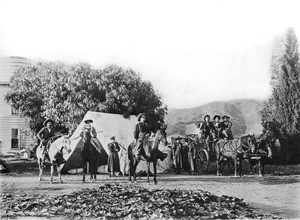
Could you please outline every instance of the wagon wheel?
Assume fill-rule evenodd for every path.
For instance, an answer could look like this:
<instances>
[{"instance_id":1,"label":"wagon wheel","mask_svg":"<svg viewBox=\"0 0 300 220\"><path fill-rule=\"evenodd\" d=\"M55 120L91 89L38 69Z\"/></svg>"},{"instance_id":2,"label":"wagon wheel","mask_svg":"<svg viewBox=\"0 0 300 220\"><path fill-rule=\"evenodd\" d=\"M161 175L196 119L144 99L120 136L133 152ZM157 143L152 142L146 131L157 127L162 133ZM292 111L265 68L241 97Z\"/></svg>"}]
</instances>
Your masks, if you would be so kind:
<instances>
[{"instance_id":1,"label":"wagon wheel","mask_svg":"<svg viewBox=\"0 0 300 220\"><path fill-rule=\"evenodd\" d=\"M202 174L207 172L209 165L209 156L208 152L204 149L200 149L197 154L196 162L197 168L198 171Z\"/></svg>"}]
</instances>

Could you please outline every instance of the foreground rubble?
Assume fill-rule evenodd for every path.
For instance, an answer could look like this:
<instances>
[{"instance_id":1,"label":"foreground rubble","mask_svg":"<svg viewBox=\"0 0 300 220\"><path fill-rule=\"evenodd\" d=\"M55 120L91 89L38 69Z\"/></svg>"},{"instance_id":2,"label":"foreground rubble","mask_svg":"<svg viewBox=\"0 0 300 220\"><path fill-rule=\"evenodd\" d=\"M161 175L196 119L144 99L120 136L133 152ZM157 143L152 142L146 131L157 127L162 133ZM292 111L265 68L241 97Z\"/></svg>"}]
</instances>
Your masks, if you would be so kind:
<instances>
[{"instance_id":1,"label":"foreground rubble","mask_svg":"<svg viewBox=\"0 0 300 220\"><path fill-rule=\"evenodd\" d=\"M52 217L59 216L68 216L73 219L92 219L96 218L103 219L119 218L126 219L138 218L151 219L177 219L179 218L190 219L259 219L274 218L274 216L264 216L256 213L246 204L241 199L225 196L218 197L207 192L199 190L194 191L182 190L171 190L161 189L150 190L137 186L131 185L109 184L102 184L97 188L80 190L68 195L63 195L55 197L40 195L29 196L25 194L21 195L15 195L7 194L1 195L1 217L34 216Z\"/></svg>"}]
</instances>

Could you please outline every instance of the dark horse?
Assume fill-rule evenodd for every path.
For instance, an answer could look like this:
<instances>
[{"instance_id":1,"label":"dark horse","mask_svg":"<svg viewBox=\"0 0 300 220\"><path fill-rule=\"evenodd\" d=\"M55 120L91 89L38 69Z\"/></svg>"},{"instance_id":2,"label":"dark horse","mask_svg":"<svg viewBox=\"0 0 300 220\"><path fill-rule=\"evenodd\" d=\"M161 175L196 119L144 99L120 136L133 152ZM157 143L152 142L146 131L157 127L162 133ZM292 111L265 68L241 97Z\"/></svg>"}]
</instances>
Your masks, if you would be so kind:
<instances>
[{"instance_id":1,"label":"dark horse","mask_svg":"<svg viewBox=\"0 0 300 220\"><path fill-rule=\"evenodd\" d=\"M166 147L167 144L166 133L164 129L159 129L155 134L154 140L153 141L148 139L145 140L143 146L146 154L150 157L150 161L147 161L147 181L149 185L150 183L149 177L150 167L150 162L153 162L154 178L154 183L157 184L156 176L157 172L156 165L157 167L157 160L159 159L163 160L166 158L166 154L165 154L158 150L158 146L161 141ZM136 183L136 169L138 165L139 161L136 158L133 152L136 146L135 142L133 142L129 145L128 149L129 169L129 180L131 183L131 177L133 174L134 180Z\"/></svg>"},{"instance_id":2,"label":"dark horse","mask_svg":"<svg viewBox=\"0 0 300 220\"><path fill-rule=\"evenodd\" d=\"M91 181L96 180L96 175L98 167L98 163L99 153L96 148L92 142L92 137L91 133L89 129L84 129L81 134L83 143L83 147L81 151L82 160L83 164L83 177L82 181L85 182L85 175L87 172L87 162L89 165L89 170L91 175L90 179Z\"/></svg>"},{"instance_id":3,"label":"dark horse","mask_svg":"<svg viewBox=\"0 0 300 220\"><path fill-rule=\"evenodd\" d=\"M255 140L254 136L249 135L245 135L240 139L226 140L222 139L218 141L215 145L216 158L217 166L217 175L221 175L220 171L221 163L223 163L225 158L234 162L234 175L236 178L239 174L240 178L242 175L242 161L244 157L246 157L247 153L251 150L250 149L255 147L256 140Z\"/></svg>"},{"instance_id":4,"label":"dark horse","mask_svg":"<svg viewBox=\"0 0 300 220\"><path fill-rule=\"evenodd\" d=\"M271 149L272 145L276 145L279 144L278 140L276 139L270 141L263 139L258 140L254 153L254 156L250 157L249 160L250 170L250 174L251 174L256 171L257 164L258 166L258 170L259 176L263 176L264 174L264 169L267 158L272 158L272 151Z\"/></svg>"}]
</instances>

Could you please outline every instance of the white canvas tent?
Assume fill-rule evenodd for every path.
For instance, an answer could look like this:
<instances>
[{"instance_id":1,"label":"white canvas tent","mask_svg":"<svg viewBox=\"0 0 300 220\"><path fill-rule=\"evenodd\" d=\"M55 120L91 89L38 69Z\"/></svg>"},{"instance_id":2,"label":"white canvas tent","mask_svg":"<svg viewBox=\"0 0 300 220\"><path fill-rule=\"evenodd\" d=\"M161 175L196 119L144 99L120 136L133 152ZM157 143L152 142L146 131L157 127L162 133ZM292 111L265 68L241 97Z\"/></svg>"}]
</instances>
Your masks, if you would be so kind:
<instances>
[{"instance_id":1,"label":"white canvas tent","mask_svg":"<svg viewBox=\"0 0 300 220\"><path fill-rule=\"evenodd\" d=\"M88 111L80 124L74 132L71 137L71 147L72 151L66 159L67 161L63 168L63 172L67 172L73 169L82 168L80 150L82 147L82 142L80 137L80 133L84 125L84 121L87 119L93 119L93 125L95 128L97 133L97 137L107 154L109 153L107 146L109 142L111 142L110 138L115 135L116 141L120 144L121 148L119 153L120 161L120 167L122 172L128 173L127 160L127 149L130 143L134 140L133 135L136 123L137 123L137 116L131 116L127 119L122 116L124 115L106 113L94 112ZM168 157L163 162L159 161L158 167L158 171L162 172L168 170L170 165L170 158ZM146 163L142 161L138 166L137 170L146 170ZM161 145L160 144L159 149L166 153L169 149ZM107 166L98 169L100 172L107 171Z\"/></svg>"}]
</instances>

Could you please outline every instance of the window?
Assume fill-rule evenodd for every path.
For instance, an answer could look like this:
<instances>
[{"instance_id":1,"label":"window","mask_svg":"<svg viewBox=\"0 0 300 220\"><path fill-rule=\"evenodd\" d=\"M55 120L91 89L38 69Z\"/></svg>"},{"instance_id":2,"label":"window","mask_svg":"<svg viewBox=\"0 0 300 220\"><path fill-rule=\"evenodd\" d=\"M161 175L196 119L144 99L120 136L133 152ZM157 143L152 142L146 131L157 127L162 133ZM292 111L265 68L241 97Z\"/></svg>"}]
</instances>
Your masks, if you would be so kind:
<instances>
[{"instance_id":1,"label":"window","mask_svg":"<svg viewBox=\"0 0 300 220\"><path fill-rule=\"evenodd\" d=\"M12 129L11 142L11 148L19 148L19 133L18 129Z\"/></svg>"},{"instance_id":2,"label":"window","mask_svg":"<svg viewBox=\"0 0 300 220\"><path fill-rule=\"evenodd\" d=\"M19 112L19 110L12 107L11 108L11 114L14 115L18 114Z\"/></svg>"}]
</instances>

